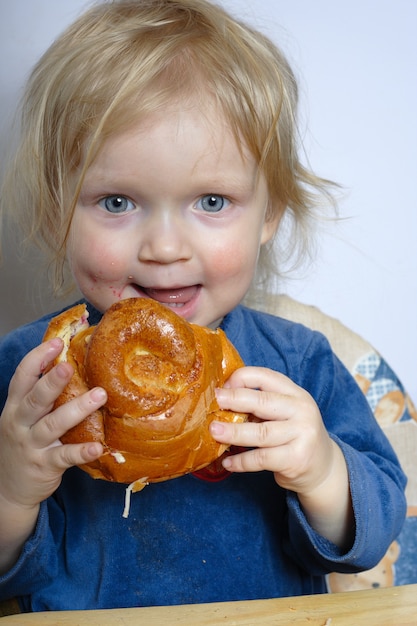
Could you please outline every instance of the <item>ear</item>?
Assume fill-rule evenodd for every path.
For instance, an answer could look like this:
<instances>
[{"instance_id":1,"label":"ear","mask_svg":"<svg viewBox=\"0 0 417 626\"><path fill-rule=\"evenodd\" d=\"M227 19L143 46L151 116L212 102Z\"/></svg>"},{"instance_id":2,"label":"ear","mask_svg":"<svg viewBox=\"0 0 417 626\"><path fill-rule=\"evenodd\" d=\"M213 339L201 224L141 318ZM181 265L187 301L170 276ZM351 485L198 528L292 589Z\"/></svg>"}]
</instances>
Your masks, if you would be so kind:
<instances>
[{"instance_id":1,"label":"ear","mask_svg":"<svg viewBox=\"0 0 417 626\"><path fill-rule=\"evenodd\" d=\"M284 206L279 205L274 207L268 206L266 211L265 220L262 228L261 241L261 245L266 243L274 236L277 231L282 217L284 213Z\"/></svg>"}]
</instances>

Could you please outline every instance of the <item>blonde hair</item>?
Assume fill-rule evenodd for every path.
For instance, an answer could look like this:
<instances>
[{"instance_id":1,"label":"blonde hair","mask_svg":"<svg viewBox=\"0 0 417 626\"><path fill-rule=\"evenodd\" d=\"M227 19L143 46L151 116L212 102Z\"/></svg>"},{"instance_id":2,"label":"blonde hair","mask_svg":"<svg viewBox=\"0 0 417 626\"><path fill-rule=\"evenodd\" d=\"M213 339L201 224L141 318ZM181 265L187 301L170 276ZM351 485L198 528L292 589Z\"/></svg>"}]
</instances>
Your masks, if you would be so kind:
<instances>
[{"instance_id":1,"label":"blonde hair","mask_svg":"<svg viewBox=\"0 0 417 626\"><path fill-rule=\"evenodd\" d=\"M267 182L270 199L268 220L285 209L300 235L298 249L300 253L308 251L309 227L318 196L326 192L327 182L313 175L300 163L296 119L298 94L295 77L283 54L266 36L233 18L222 8L205 0L113 0L95 5L81 16L54 42L35 67L28 83L22 110L22 140L3 186L2 203L19 221L25 235L47 251L56 270L54 288L58 288L62 281L68 231L83 176L107 137L124 129L144 115L164 106L173 98L185 98L205 94L215 98L238 141L244 141L254 156Z\"/></svg>"}]
</instances>

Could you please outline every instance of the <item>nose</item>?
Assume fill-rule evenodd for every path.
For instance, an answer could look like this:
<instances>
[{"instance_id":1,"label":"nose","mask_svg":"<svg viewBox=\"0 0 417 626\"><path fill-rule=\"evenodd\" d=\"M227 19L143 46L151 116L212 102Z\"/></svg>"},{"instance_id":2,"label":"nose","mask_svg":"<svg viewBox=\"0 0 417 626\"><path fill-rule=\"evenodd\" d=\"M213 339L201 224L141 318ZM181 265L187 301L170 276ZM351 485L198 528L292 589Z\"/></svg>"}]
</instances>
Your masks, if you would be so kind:
<instances>
[{"instance_id":1,"label":"nose","mask_svg":"<svg viewBox=\"0 0 417 626\"><path fill-rule=\"evenodd\" d=\"M160 209L156 210L152 210L141 225L138 257L140 261L150 263L169 264L181 261L186 261L191 257L192 251L190 242L189 231L184 221L180 215L174 215L172 211L168 209Z\"/></svg>"}]
</instances>

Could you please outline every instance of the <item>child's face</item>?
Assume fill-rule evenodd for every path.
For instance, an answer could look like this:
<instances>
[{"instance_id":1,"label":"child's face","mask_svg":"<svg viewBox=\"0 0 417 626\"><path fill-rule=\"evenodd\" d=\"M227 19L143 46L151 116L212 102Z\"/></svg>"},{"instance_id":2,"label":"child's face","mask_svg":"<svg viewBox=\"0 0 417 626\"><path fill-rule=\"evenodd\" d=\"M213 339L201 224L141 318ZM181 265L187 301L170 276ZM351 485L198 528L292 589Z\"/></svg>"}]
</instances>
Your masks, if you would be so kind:
<instances>
[{"instance_id":1,"label":"child's face","mask_svg":"<svg viewBox=\"0 0 417 626\"><path fill-rule=\"evenodd\" d=\"M237 305L248 290L254 274L260 246L272 236L277 222L265 222L268 197L266 182L261 176L258 180L255 160L245 148L241 154L222 117L211 106L202 112L198 107L178 107L148 117L144 122L106 141L97 158L87 172L71 225L68 256L75 279L84 296L99 310L104 311L117 300L140 296L150 297L174 308L176 312L190 322L215 327L227 312Z\"/></svg>"}]
</instances>

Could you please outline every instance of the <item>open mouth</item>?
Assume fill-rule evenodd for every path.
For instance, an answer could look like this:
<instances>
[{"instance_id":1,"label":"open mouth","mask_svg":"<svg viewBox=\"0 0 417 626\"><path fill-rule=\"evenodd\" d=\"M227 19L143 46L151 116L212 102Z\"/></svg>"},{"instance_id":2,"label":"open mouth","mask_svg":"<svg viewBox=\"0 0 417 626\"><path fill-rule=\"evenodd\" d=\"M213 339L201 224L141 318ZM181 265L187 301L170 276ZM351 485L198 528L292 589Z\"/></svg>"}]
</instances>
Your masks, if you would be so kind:
<instances>
[{"instance_id":1,"label":"open mouth","mask_svg":"<svg viewBox=\"0 0 417 626\"><path fill-rule=\"evenodd\" d=\"M200 289L200 285L193 285L193 286L164 289L156 288L141 288L141 291L148 297L173 308L182 308L196 297Z\"/></svg>"}]
</instances>

